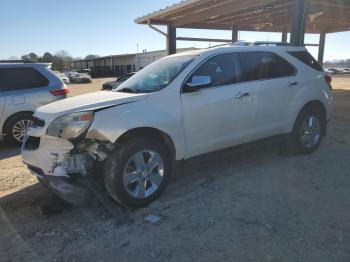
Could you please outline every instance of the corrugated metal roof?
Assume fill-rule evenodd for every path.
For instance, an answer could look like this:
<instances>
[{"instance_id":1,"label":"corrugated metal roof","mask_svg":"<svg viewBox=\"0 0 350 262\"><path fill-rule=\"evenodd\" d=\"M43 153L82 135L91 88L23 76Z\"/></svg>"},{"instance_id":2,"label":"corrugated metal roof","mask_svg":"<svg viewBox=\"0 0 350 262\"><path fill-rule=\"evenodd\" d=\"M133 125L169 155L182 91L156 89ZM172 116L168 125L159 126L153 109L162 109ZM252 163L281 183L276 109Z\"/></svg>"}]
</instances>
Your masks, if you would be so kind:
<instances>
[{"instance_id":1,"label":"corrugated metal roof","mask_svg":"<svg viewBox=\"0 0 350 262\"><path fill-rule=\"evenodd\" d=\"M198 2L202 0L184 0L182 1L169 6L167 6L151 13L145 15L141 17L136 18L135 21L137 23L147 23L149 19L157 15L161 15L164 13L170 12L171 10L185 7L194 3L194 2Z\"/></svg>"},{"instance_id":2,"label":"corrugated metal roof","mask_svg":"<svg viewBox=\"0 0 350 262\"><path fill-rule=\"evenodd\" d=\"M171 24L175 27L180 28L219 29L230 30L234 25L237 29L245 31L289 31L291 23L293 0L193 0L185 0L173 5L169 6L136 19L135 22L139 24L146 24L150 21L153 24L164 25ZM329 32L346 31L350 30L350 0L308 0L309 5L307 9L306 26L306 31L310 33Z\"/></svg>"}]
</instances>

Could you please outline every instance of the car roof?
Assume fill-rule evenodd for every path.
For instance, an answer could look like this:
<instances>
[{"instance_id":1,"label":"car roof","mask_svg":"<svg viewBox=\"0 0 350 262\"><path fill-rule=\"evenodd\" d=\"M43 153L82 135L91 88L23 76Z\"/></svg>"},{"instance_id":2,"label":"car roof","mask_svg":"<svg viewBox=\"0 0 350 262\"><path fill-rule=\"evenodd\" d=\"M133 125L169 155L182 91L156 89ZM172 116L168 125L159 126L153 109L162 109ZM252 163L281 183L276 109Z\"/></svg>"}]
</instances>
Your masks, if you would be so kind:
<instances>
[{"instance_id":1,"label":"car roof","mask_svg":"<svg viewBox=\"0 0 350 262\"><path fill-rule=\"evenodd\" d=\"M0 67L4 68L7 67L12 67L10 68L19 67L32 67L37 68L42 67L40 68L45 67L50 67L51 64L43 63L20 63L22 62L14 63L1 63L0 61Z\"/></svg>"}]
</instances>

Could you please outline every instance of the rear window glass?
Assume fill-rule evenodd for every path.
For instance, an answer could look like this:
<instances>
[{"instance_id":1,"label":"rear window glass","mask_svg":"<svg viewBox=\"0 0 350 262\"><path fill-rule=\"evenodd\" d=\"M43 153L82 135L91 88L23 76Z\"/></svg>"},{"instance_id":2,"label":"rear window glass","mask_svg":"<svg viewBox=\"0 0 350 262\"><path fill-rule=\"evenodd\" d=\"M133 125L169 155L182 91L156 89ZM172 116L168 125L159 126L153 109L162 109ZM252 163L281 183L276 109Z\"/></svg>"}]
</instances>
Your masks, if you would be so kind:
<instances>
[{"instance_id":1,"label":"rear window glass","mask_svg":"<svg viewBox=\"0 0 350 262\"><path fill-rule=\"evenodd\" d=\"M242 53L240 55L246 81L251 81L287 77L295 75L296 70L291 64L281 57L273 53L269 52L248 52Z\"/></svg>"},{"instance_id":2,"label":"rear window glass","mask_svg":"<svg viewBox=\"0 0 350 262\"><path fill-rule=\"evenodd\" d=\"M323 71L323 69L320 64L316 61L312 55L306 51L296 51L294 52L289 52L289 54L290 54L297 59L310 67L318 71Z\"/></svg>"},{"instance_id":3,"label":"rear window glass","mask_svg":"<svg viewBox=\"0 0 350 262\"><path fill-rule=\"evenodd\" d=\"M11 91L28 89L48 86L49 82L47 78L43 76L43 75L33 68L27 67L21 68L0 68L0 90L5 91Z\"/></svg>"}]
</instances>

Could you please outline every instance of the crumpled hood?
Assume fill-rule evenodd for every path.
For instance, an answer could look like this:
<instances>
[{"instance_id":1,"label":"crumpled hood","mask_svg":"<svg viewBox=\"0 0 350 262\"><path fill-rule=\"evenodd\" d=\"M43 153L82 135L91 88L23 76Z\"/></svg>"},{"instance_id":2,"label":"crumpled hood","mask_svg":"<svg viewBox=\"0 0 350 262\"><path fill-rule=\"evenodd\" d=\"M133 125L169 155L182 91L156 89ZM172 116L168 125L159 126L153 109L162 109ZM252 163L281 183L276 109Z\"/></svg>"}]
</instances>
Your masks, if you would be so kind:
<instances>
[{"instance_id":1,"label":"crumpled hood","mask_svg":"<svg viewBox=\"0 0 350 262\"><path fill-rule=\"evenodd\" d=\"M141 100L147 97L147 94L135 94L118 92L104 91L99 91L64 99L41 107L35 111L34 116L45 120L50 122L60 116L71 113L76 112L83 111L96 110L101 109L107 107L116 106L121 104L133 102Z\"/></svg>"}]
</instances>

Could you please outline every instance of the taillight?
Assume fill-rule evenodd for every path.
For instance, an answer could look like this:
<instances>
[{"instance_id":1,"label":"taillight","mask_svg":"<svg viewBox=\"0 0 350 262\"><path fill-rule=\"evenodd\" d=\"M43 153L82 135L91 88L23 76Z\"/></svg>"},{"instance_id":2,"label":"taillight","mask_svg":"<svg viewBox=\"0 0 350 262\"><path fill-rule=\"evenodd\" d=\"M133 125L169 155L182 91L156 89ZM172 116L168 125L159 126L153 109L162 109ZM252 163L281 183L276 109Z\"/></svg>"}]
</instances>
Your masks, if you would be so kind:
<instances>
[{"instance_id":1,"label":"taillight","mask_svg":"<svg viewBox=\"0 0 350 262\"><path fill-rule=\"evenodd\" d=\"M332 77L331 76L326 74L325 76L325 80L328 85L330 89L331 91L332 89L332 84L331 86L332 81Z\"/></svg>"},{"instance_id":2,"label":"taillight","mask_svg":"<svg viewBox=\"0 0 350 262\"><path fill-rule=\"evenodd\" d=\"M50 90L50 93L55 96L59 96L68 94L69 93L69 89L65 86L63 88L59 89Z\"/></svg>"}]
</instances>

